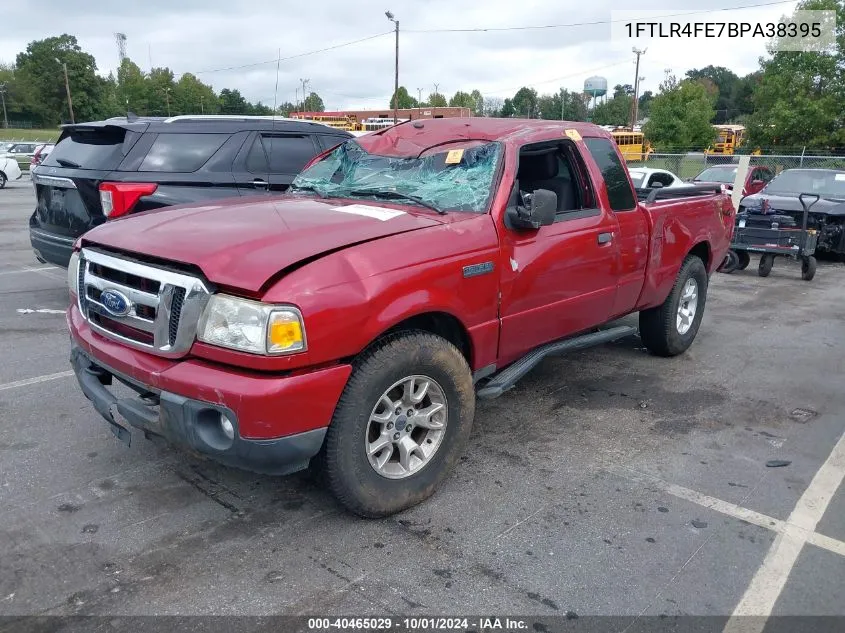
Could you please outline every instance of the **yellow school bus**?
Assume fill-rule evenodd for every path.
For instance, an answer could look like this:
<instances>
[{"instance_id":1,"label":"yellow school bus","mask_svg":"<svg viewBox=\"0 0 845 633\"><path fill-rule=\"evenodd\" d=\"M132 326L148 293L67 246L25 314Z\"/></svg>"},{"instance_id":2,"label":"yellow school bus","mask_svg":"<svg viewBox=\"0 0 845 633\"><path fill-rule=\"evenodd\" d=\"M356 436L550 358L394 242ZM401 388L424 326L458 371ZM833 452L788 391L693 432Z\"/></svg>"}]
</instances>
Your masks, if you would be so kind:
<instances>
[{"instance_id":1,"label":"yellow school bus","mask_svg":"<svg viewBox=\"0 0 845 633\"><path fill-rule=\"evenodd\" d=\"M705 150L705 154L716 155L732 155L744 144L746 130L745 126L739 125L714 125L713 127L717 130L718 136L715 142Z\"/></svg>"},{"instance_id":2,"label":"yellow school bus","mask_svg":"<svg viewBox=\"0 0 845 633\"><path fill-rule=\"evenodd\" d=\"M646 160L653 151L649 142L644 139L644 134L639 131L633 131L629 129L618 129L611 132L614 139L619 148L620 152L627 162L641 161Z\"/></svg>"}]
</instances>

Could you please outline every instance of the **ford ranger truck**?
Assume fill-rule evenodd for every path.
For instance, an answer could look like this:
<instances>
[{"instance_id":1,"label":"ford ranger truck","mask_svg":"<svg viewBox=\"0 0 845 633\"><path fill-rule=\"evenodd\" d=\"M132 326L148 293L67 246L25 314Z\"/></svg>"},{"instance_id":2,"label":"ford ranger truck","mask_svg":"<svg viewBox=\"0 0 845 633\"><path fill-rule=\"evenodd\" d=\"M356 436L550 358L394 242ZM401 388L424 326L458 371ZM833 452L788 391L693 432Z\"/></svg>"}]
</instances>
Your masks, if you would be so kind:
<instances>
[{"instance_id":1,"label":"ford ranger truck","mask_svg":"<svg viewBox=\"0 0 845 633\"><path fill-rule=\"evenodd\" d=\"M345 508L365 517L385 516L421 502L433 493L458 460L469 438L477 399L498 397L546 356L639 334L645 347L660 357L681 354L692 344L701 323L710 278L728 249L736 212L719 185L635 191L612 137L598 126L582 123L473 118L407 122L345 143L316 157L281 197L216 201L144 212L98 226L77 240L69 267L71 358L81 389L120 440L158 436L189 451L235 467L278 476L314 465ZM133 389L137 397L119 397L109 388L116 380ZM632 312L639 312L639 328L612 323Z\"/></svg>"}]
</instances>

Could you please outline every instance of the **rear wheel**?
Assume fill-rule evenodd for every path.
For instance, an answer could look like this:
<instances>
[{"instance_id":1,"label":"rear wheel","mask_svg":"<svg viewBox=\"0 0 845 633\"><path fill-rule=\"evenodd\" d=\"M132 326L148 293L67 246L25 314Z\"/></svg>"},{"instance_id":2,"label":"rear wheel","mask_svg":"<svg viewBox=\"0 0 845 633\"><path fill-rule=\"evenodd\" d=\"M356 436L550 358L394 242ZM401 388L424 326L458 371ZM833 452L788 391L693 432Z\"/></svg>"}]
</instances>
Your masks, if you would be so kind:
<instances>
[{"instance_id":1,"label":"rear wheel","mask_svg":"<svg viewBox=\"0 0 845 633\"><path fill-rule=\"evenodd\" d=\"M735 271L738 267L739 263L739 259L736 251L728 250L728 251L723 262L719 268L719 272L729 274Z\"/></svg>"},{"instance_id":2,"label":"rear wheel","mask_svg":"<svg viewBox=\"0 0 845 633\"><path fill-rule=\"evenodd\" d=\"M672 289L663 304L652 309L641 311L639 316L641 340L647 349L658 356L673 356L683 353L692 343L699 329L705 306L708 283L707 271L702 260L695 256L688 256L682 265Z\"/></svg>"},{"instance_id":3,"label":"rear wheel","mask_svg":"<svg viewBox=\"0 0 845 633\"><path fill-rule=\"evenodd\" d=\"M740 250L741 251L736 251L738 259L738 264L736 270L745 270L749 266L750 262L750 256L748 251Z\"/></svg>"},{"instance_id":4,"label":"rear wheel","mask_svg":"<svg viewBox=\"0 0 845 633\"><path fill-rule=\"evenodd\" d=\"M2 189L6 186L7 178L4 172L0 172L0 189Z\"/></svg>"},{"instance_id":5,"label":"rear wheel","mask_svg":"<svg viewBox=\"0 0 845 633\"><path fill-rule=\"evenodd\" d=\"M807 281L811 281L814 277L816 273L817 263L817 259L813 256L809 256L802 259L802 279Z\"/></svg>"},{"instance_id":6,"label":"rear wheel","mask_svg":"<svg viewBox=\"0 0 845 633\"><path fill-rule=\"evenodd\" d=\"M457 461L470 434L475 408L475 397L470 369L464 357L456 347L438 335L415 331L392 335L377 343L354 363L353 372L339 402L327 434L322 458L327 482L337 499L350 511L367 518L387 516L419 503L432 495Z\"/></svg>"},{"instance_id":7,"label":"rear wheel","mask_svg":"<svg viewBox=\"0 0 845 633\"><path fill-rule=\"evenodd\" d=\"M768 277L773 267L775 255L766 253L761 256L760 261L758 267L758 275L761 277Z\"/></svg>"}]
</instances>

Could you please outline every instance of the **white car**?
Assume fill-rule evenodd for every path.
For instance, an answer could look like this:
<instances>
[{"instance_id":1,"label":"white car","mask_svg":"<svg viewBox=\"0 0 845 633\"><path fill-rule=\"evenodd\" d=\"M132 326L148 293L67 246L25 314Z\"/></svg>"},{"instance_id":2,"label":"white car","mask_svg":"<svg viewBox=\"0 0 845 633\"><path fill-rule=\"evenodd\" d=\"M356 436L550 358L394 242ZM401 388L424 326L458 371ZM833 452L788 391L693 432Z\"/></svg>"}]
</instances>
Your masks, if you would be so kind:
<instances>
[{"instance_id":1,"label":"white car","mask_svg":"<svg viewBox=\"0 0 845 633\"><path fill-rule=\"evenodd\" d=\"M4 188L8 180L18 180L21 176L21 171L16 159L12 157L0 156L0 189Z\"/></svg>"},{"instance_id":2,"label":"white car","mask_svg":"<svg viewBox=\"0 0 845 633\"><path fill-rule=\"evenodd\" d=\"M667 170L642 167L628 168L634 185L636 189L653 188L657 182L664 188L674 188L688 185L686 184L678 176Z\"/></svg>"}]
</instances>

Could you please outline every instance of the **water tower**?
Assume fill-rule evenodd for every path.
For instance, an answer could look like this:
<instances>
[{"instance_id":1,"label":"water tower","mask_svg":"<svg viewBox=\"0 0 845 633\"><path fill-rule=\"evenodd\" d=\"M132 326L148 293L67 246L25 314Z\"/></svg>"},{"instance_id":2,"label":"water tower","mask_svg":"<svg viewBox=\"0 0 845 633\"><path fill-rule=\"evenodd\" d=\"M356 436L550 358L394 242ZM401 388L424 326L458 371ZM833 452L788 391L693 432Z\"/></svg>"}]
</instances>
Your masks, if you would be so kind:
<instances>
[{"instance_id":1,"label":"water tower","mask_svg":"<svg viewBox=\"0 0 845 633\"><path fill-rule=\"evenodd\" d=\"M586 79L584 83L584 93L590 96L593 103L593 107L595 107L598 98L607 95L607 78L597 76L593 76Z\"/></svg>"}]
</instances>

